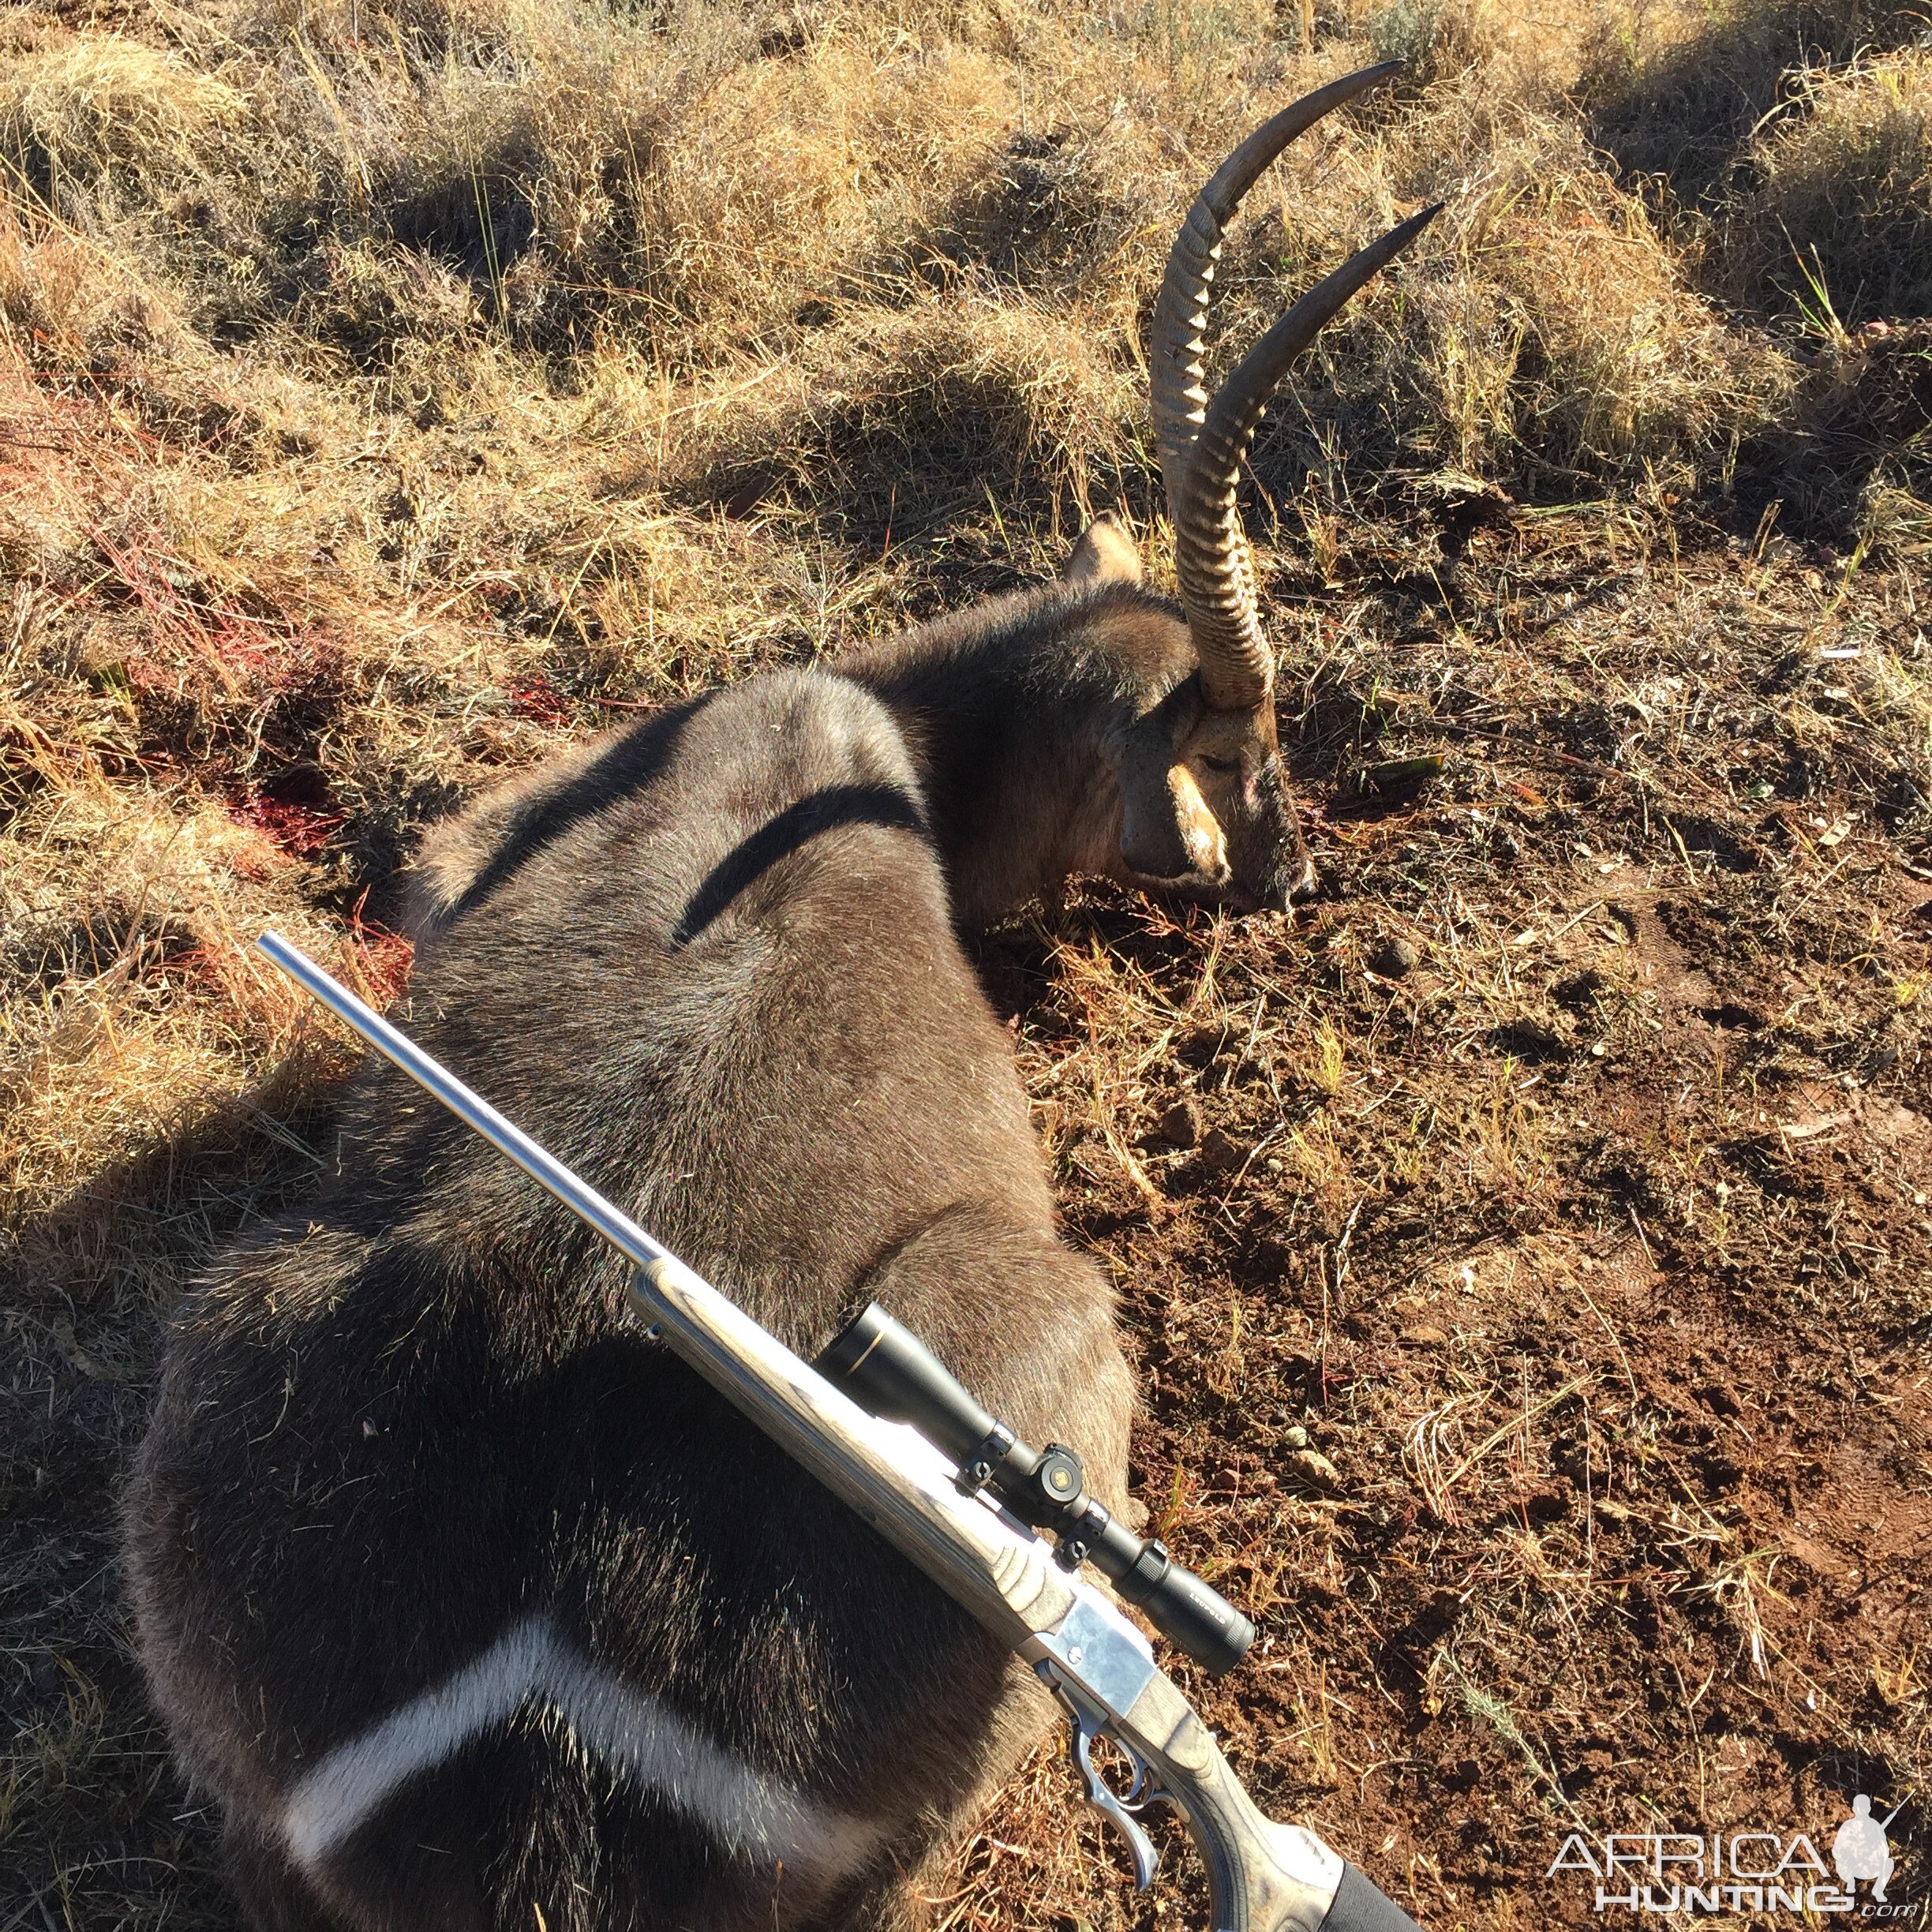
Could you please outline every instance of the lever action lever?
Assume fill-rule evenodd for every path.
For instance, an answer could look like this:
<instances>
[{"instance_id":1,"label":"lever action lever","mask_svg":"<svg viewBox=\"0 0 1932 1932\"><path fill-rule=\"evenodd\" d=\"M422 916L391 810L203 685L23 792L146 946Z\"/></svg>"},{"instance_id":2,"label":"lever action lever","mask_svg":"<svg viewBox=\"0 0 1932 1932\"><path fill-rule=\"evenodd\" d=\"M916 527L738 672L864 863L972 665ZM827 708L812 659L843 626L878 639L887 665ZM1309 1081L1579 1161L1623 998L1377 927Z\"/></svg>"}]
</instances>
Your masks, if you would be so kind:
<instances>
[{"instance_id":1,"label":"lever action lever","mask_svg":"<svg viewBox=\"0 0 1932 1932\"><path fill-rule=\"evenodd\" d=\"M1241 1660L1255 1634L1251 1622L1200 1578L1174 1562L1159 1541L1142 1541L1087 1492L1080 1458L1061 1444L1033 1451L984 1410L915 1335L873 1303L833 1339L814 1365L821 1374L882 1420L910 1424L954 1462L966 1492L987 1490L1015 1517L1057 1539L1058 1562L1070 1571L1088 1561L1112 1581L1121 1598L1141 1609L1168 1639L1211 1671L1223 1672Z\"/></svg>"},{"instance_id":2,"label":"lever action lever","mask_svg":"<svg viewBox=\"0 0 1932 1932\"><path fill-rule=\"evenodd\" d=\"M1145 1804L1166 1796L1154 1784L1142 1759L1110 1731L1104 1714L1092 1710L1044 1663L1035 1668L1061 1705L1070 1723L1069 1754L1088 1803L1115 1825L1126 1841L1134 1867L1136 1889L1145 1890L1159 1868L1159 1854L1136 1814ZM1132 1769L1132 1782L1125 1793L1114 1792L1092 1760L1092 1745L1106 1736L1127 1757Z\"/></svg>"}]
</instances>

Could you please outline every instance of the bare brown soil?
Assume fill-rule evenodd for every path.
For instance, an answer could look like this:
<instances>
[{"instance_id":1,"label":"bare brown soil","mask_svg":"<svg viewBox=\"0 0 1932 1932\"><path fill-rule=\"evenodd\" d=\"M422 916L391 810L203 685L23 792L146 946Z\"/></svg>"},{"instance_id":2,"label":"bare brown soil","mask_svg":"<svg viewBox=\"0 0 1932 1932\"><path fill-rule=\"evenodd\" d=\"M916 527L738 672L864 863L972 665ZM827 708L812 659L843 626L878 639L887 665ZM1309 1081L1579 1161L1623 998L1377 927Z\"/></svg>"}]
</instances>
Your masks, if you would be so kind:
<instances>
[{"instance_id":1,"label":"bare brown soil","mask_svg":"<svg viewBox=\"0 0 1932 1932\"><path fill-rule=\"evenodd\" d=\"M1177 1542L1264 1616L1257 1658L1226 1684L1197 1687L1260 1792L1373 1859L1431 1926L1598 1923L1589 1885L1543 1877L1570 1830L1810 1830L1822 1845L1856 1789L1913 1789L1926 1774L1924 1658L1932 1631L1932 1109L1919 994L1932 952L1932 879L1904 867L1846 765L1794 785L1774 694L1806 687L1829 706L1843 642L1888 622L1882 591L1821 597L1801 559L1758 562L1718 545L1664 569L1618 567L1582 520L1532 540L1499 534L1462 564L1462 664L1537 679L1537 696L1508 718L1432 697L1454 629L1441 612L1393 618L1350 668L1385 714L1371 756L1453 745L1446 777L1411 801L1350 806L1328 791L1321 855L1338 895L1304 922L1187 930L1114 902L1080 906L990 948L1064 1175L1073 1227L1117 1267L1148 1393L1138 1480ZM1310 763L1346 769L1362 722L1322 694ZM1184 1099L1199 1117L1198 1148L1160 1148L1163 1116ZM1157 1922L1113 1895L1080 1907L1096 1923ZM1894 1833L1923 1855L1927 1833L1908 1808Z\"/></svg>"}]
</instances>

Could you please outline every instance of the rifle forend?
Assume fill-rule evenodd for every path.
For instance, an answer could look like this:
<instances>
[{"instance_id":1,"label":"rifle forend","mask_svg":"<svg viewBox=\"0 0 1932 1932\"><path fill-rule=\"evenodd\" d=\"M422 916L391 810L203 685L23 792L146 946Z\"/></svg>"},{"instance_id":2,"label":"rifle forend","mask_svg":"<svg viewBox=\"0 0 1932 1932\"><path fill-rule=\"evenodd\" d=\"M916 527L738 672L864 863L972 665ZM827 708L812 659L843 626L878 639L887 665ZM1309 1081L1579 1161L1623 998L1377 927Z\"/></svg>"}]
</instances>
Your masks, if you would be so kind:
<instances>
[{"instance_id":1,"label":"rifle forend","mask_svg":"<svg viewBox=\"0 0 1932 1932\"><path fill-rule=\"evenodd\" d=\"M867 1413L678 1260L641 1227L284 939L264 934L260 949L343 1021L586 1221L636 1265L631 1298L640 1317L671 1349L984 1624L1035 1666L1070 1717L1073 1755L1090 1800L1126 1833L1140 1885L1150 1881L1157 1858L1133 1813L1157 1799L1179 1810L1202 1854L1210 1881L1214 1932L1417 1932L1413 1922L1361 1873L1304 1828L1273 1823L1256 1809L1196 1713L1155 1662L1148 1642L1104 1593L1061 1568L1048 1546L982 1493L962 1492L957 1467L915 1428ZM1136 1775L1126 1794L1114 1794L1091 1765L1091 1745L1104 1735L1125 1752Z\"/></svg>"}]
</instances>

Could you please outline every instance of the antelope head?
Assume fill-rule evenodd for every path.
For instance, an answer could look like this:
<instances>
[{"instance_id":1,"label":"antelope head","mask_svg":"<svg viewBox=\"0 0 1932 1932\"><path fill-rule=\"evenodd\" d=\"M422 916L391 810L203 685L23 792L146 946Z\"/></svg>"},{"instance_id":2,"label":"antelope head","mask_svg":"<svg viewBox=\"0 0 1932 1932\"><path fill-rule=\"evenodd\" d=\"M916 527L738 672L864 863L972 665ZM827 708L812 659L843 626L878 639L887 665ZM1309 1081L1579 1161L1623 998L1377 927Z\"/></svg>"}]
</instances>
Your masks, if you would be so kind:
<instances>
[{"instance_id":1,"label":"antelope head","mask_svg":"<svg viewBox=\"0 0 1932 1932\"><path fill-rule=\"evenodd\" d=\"M1155 701L1122 721L1110 754L1122 803L1116 874L1156 891L1254 909L1282 908L1315 886L1280 755L1273 694L1276 665L1260 618L1253 569L1236 504L1239 470L1269 397L1324 324L1432 219L1440 204L1408 219L1357 253L1293 304L1210 399L1204 387L1204 342L1225 226L1254 182L1294 138L1332 110L1391 78L1401 63L1387 62L1332 82L1272 118L1232 153L1198 196L1174 244L1154 315L1149 354L1152 417L1175 547L1181 618L1163 646L1144 636L1133 653L1142 665L1164 660L1167 673L1146 695ZM1103 523L1084 536L1066 574L1075 588L1138 582L1139 558L1118 529Z\"/></svg>"}]
</instances>

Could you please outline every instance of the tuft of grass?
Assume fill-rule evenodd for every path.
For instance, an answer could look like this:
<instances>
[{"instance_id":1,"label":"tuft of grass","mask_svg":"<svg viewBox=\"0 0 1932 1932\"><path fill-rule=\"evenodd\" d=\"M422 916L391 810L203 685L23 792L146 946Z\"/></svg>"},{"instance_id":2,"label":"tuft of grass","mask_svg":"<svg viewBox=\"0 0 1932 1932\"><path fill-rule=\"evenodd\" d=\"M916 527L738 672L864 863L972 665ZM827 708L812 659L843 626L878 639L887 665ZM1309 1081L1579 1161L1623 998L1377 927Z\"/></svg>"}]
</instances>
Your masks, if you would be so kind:
<instances>
[{"instance_id":1,"label":"tuft of grass","mask_svg":"<svg viewBox=\"0 0 1932 1932\"><path fill-rule=\"evenodd\" d=\"M1427 97L1405 128L1404 182L1450 198L1443 242L1453 270L1417 279L1415 301L1444 461L1461 470L1528 481L1553 470L1595 477L1670 474L1684 482L1704 470L1723 470L1738 443L1773 421L1790 384L1785 365L1763 339L1729 327L1687 281L1681 258L1639 198L1621 190L1591 154L1573 123L1548 112L1493 101L1479 72Z\"/></svg>"},{"instance_id":2,"label":"tuft of grass","mask_svg":"<svg viewBox=\"0 0 1932 1932\"><path fill-rule=\"evenodd\" d=\"M118 32L61 37L15 58L0 85L0 149L41 193L58 205L75 205L94 199L110 208L138 204L180 185L207 167L213 147L245 119L244 97L218 73L204 72L179 55Z\"/></svg>"},{"instance_id":3,"label":"tuft of grass","mask_svg":"<svg viewBox=\"0 0 1932 1932\"><path fill-rule=\"evenodd\" d=\"M1923 36L1929 17L1922 0L1717 0L1697 6L1670 4L1668 0L1633 0L1604 11L1588 38L1578 79L1593 138L1615 157L1625 177L1657 197L1665 215L1706 213L1729 197L1735 170L1770 117L1804 86L1807 74L1838 69L1863 52L1904 47Z\"/></svg>"},{"instance_id":4,"label":"tuft of grass","mask_svg":"<svg viewBox=\"0 0 1932 1932\"><path fill-rule=\"evenodd\" d=\"M1779 111L1754 140L1746 162L1751 182L1724 212L1715 243L1723 283L1741 300L1788 313L1825 309L1847 328L1876 319L1923 316L1932 310L1932 57L1918 49L1887 57L1859 59L1841 68L1807 68L1797 77Z\"/></svg>"},{"instance_id":5,"label":"tuft of grass","mask_svg":"<svg viewBox=\"0 0 1932 1932\"><path fill-rule=\"evenodd\" d=\"M1492 21L1470 0L1393 0L1369 12L1362 21L1362 36L1378 60L1398 60L1405 66L1404 84L1413 87L1485 66L1497 52L1497 39Z\"/></svg>"},{"instance_id":6,"label":"tuft of grass","mask_svg":"<svg viewBox=\"0 0 1932 1932\"><path fill-rule=\"evenodd\" d=\"M125 1198L139 1199L153 1186L171 1144L203 1140L244 1092L286 1059L306 1017L271 973L251 964L246 942L263 924L288 923L365 984L380 983L385 970L353 936L346 944L290 895L296 867L268 836L218 808L172 807L158 797L138 811L118 788L68 770L21 797L0 853L0 960L10 992L0 1030L0 1108L9 1121L0 1178L0 1252L23 1256Z\"/></svg>"},{"instance_id":7,"label":"tuft of grass","mask_svg":"<svg viewBox=\"0 0 1932 1932\"><path fill-rule=\"evenodd\" d=\"M1045 504L1050 524L1070 540L1095 507L1142 489L1146 458L1138 443L1141 384L1074 324L1020 299L994 302L968 295L923 299L895 310L866 312L816 336L797 358L766 371L754 388L735 371L713 402L701 391L681 454L691 486L740 513L784 490L795 506L833 501L861 528L917 539L942 521L995 508ZM893 519L893 503L908 477L928 480L904 515Z\"/></svg>"}]
</instances>

